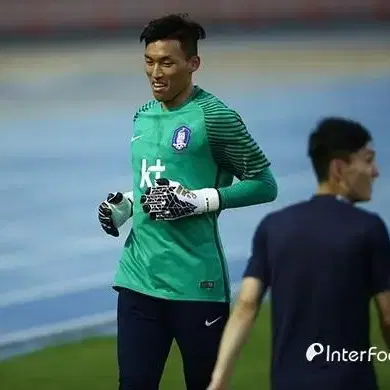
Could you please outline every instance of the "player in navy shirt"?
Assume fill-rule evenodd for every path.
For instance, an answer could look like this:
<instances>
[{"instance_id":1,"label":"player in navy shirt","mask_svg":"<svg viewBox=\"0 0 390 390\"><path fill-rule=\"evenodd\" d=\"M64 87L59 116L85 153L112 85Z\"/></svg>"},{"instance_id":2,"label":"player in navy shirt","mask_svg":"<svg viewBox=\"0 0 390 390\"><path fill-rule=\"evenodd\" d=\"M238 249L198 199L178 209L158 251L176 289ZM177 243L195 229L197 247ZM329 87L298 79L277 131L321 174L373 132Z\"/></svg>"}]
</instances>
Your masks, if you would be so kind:
<instances>
[{"instance_id":1,"label":"player in navy shirt","mask_svg":"<svg viewBox=\"0 0 390 390\"><path fill-rule=\"evenodd\" d=\"M387 228L378 215L356 207L356 203L371 200L373 181L378 175L371 135L360 123L341 118L324 118L309 137L309 155L319 184L316 194L306 200L267 215L260 223L254 235L252 253L245 272L239 296L225 330L209 390L225 390L239 352L255 320L263 296L269 287L271 294L272 328L272 358L271 381L273 390L377 390L377 384L373 364L377 350L371 347L370 340L369 310L371 299L375 302L385 344L390 350L390 243ZM390 370L390 360L381 364L388 364Z\"/></svg>"}]
</instances>

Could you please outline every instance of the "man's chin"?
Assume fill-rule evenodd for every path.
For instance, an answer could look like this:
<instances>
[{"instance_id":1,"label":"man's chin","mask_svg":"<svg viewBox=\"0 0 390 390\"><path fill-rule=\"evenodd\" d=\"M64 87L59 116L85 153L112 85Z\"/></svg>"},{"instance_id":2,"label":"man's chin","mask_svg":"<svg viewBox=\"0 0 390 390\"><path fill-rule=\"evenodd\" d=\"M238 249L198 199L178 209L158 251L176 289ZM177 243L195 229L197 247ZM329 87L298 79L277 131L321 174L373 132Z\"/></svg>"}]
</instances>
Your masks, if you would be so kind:
<instances>
[{"instance_id":1,"label":"man's chin","mask_svg":"<svg viewBox=\"0 0 390 390\"><path fill-rule=\"evenodd\" d=\"M157 91L152 91L153 95L156 100L160 102L164 102L169 101L169 100L166 95L167 94L156 92Z\"/></svg>"}]
</instances>

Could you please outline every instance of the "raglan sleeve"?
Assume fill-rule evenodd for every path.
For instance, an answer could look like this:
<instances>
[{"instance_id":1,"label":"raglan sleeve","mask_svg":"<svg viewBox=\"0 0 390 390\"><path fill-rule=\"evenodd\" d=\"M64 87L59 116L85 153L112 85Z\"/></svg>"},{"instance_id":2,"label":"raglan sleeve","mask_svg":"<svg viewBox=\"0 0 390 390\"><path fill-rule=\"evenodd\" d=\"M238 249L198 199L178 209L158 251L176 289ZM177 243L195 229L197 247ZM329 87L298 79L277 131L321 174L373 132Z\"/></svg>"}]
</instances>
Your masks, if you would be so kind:
<instances>
[{"instance_id":1,"label":"raglan sleeve","mask_svg":"<svg viewBox=\"0 0 390 390\"><path fill-rule=\"evenodd\" d=\"M267 157L253 138L249 132L245 124L240 116L236 111L227 108L224 110L220 110L215 114L209 114L206 118L206 126L211 150L215 161L220 168L230 173L240 181L229 186L218 189L221 203L220 208L222 209L235 208L270 202L276 199L278 190L277 183L270 166L271 164Z\"/></svg>"}]
</instances>

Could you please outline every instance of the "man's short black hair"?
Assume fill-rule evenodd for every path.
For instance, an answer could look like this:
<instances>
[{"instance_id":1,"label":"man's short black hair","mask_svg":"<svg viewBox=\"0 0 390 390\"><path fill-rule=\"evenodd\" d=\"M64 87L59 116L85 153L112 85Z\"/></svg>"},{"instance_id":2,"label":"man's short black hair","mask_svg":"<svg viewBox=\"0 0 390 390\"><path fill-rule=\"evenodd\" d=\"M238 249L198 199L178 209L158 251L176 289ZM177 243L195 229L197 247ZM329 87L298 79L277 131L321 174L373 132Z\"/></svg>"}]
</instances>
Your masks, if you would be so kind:
<instances>
[{"instance_id":1,"label":"man's short black hair","mask_svg":"<svg viewBox=\"0 0 390 390\"><path fill-rule=\"evenodd\" d=\"M204 28L199 24L189 19L187 14L171 14L166 16L150 21L148 25L145 27L140 36L140 42L145 41L145 46L159 40L178 40L181 44L181 48L188 58L198 54L198 40L205 39L206 35Z\"/></svg>"},{"instance_id":2,"label":"man's short black hair","mask_svg":"<svg viewBox=\"0 0 390 390\"><path fill-rule=\"evenodd\" d=\"M348 161L351 155L367 145L372 139L370 132L360 123L349 119L338 117L327 117L320 121L314 131L310 134L308 146L308 154L312 162L313 168L319 182L322 182L328 179L329 167L331 160L338 158Z\"/></svg>"}]
</instances>

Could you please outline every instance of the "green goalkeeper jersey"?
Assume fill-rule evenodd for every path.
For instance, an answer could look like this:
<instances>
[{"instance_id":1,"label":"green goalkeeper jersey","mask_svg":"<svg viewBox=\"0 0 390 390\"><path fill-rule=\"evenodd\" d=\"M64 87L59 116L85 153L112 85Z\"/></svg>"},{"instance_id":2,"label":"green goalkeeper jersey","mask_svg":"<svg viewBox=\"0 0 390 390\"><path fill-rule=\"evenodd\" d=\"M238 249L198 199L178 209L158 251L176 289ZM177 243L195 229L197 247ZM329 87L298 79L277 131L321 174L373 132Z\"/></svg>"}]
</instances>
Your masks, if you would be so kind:
<instances>
[{"instance_id":1,"label":"green goalkeeper jersey","mask_svg":"<svg viewBox=\"0 0 390 390\"><path fill-rule=\"evenodd\" d=\"M218 229L217 219L219 212L187 217L172 221L152 221L142 209L139 199L147 187L154 186L154 179L165 178L179 182L188 189L219 188L221 202L221 209L259 203L274 200L275 184L271 173L267 175L265 181L256 179L268 170L269 162L249 133L239 115L213 95L195 86L191 97L182 105L174 109L164 110L158 101L150 101L139 109L134 118L134 127L131 143L134 203L131 231L125 243L115 279L114 287L124 287L152 296L175 300L213 301L230 302L230 284L226 260ZM259 199L259 191L264 193L265 200ZM243 182L232 184L234 177Z\"/></svg>"}]
</instances>

